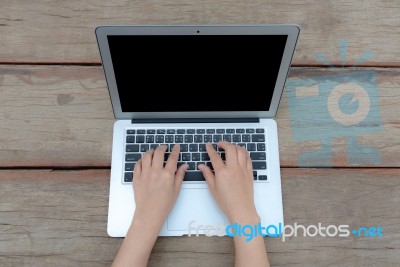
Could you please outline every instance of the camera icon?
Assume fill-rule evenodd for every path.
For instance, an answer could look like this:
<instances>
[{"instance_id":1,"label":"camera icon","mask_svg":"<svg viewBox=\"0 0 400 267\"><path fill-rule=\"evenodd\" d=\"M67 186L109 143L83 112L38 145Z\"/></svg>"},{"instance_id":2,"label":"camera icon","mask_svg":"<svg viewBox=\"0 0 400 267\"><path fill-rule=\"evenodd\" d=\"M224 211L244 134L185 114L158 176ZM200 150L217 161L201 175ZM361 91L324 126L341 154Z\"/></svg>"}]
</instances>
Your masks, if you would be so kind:
<instances>
[{"instance_id":1,"label":"camera icon","mask_svg":"<svg viewBox=\"0 0 400 267\"><path fill-rule=\"evenodd\" d=\"M321 149L316 151L306 151L299 155L299 166L318 166L329 167L333 166L332 157L332 138L344 137L347 139L347 158L350 165L372 164L377 166L381 161L381 155L379 150L373 147L362 146L357 142L360 136L382 131L376 76L375 71L352 71L348 72L311 78L287 80L286 86L288 97L292 137L296 142L313 141L321 141Z\"/></svg>"}]
</instances>

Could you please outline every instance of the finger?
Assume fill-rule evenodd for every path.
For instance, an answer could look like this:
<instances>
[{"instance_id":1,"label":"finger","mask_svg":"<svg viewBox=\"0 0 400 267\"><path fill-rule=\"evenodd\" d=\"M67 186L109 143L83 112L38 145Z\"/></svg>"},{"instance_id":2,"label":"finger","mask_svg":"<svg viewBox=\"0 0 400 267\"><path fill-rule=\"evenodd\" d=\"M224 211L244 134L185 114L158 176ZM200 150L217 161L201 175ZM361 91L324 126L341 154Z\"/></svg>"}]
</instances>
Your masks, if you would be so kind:
<instances>
[{"instance_id":1,"label":"finger","mask_svg":"<svg viewBox=\"0 0 400 267\"><path fill-rule=\"evenodd\" d=\"M133 181L134 181L140 178L141 176L141 171L142 173L141 166L142 161L140 158L137 163L135 165L133 172Z\"/></svg>"},{"instance_id":2,"label":"finger","mask_svg":"<svg viewBox=\"0 0 400 267\"><path fill-rule=\"evenodd\" d=\"M163 168L164 160L164 155L167 149L167 147L166 145L162 145L158 147L157 147L155 151L154 152L152 163L151 167L156 168L160 169Z\"/></svg>"},{"instance_id":3,"label":"finger","mask_svg":"<svg viewBox=\"0 0 400 267\"><path fill-rule=\"evenodd\" d=\"M247 162L246 166L247 164L247 169L248 173L250 173L252 177L253 173L252 162L252 160L248 152L247 155Z\"/></svg>"},{"instance_id":4,"label":"finger","mask_svg":"<svg viewBox=\"0 0 400 267\"><path fill-rule=\"evenodd\" d=\"M237 153L238 163L241 168L245 170L247 169L247 159L248 153L246 149L242 147L237 147Z\"/></svg>"},{"instance_id":5,"label":"finger","mask_svg":"<svg viewBox=\"0 0 400 267\"><path fill-rule=\"evenodd\" d=\"M140 176L142 173L142 159L139 159L137 163L136 161L135 168L133 168L133 177L136 178L140 177Z\"/></svg>"},{"instance_id":6,"label":"finger","mask_svg":"<svg viewBox=\"0 0 400 267\"><path fill-rule=\"evenodd\" d=\"M203 164L201 164L197 167L202 171L202 173L205 178L207 182L211 192L214 193L216 188L215 177L215 176L209 167Z\"/></svg>"},{"instance_id":7,"label":"finger","mask_svg":"<svg viewBox=\"0 0 400 267\"><path fill-rule=\"evenodd\" d=\"M179 192L183 180L187 169L188 169L189 165L188 164L184 164L180 166L176 172L175 177L175 188L176 192Z\"/></svg>"},{"instance_id":8,"label":"finger","mask_svg":"<svg viewBox=\"0 0 400 267\"><path fill-rule=\"evenodd\" d=\"M150 169L152 164L152 161L154 150L152 149L143 154L142 159L142 169Z\"/></svg>"},{"instance_id":9,"label":"finger","mask_svg":"<svg viewBox=\"0 0 400 267\"><path fill-rule=\"evenodd\" d=\"M226 158L226 164L229 165L236 165L238 164L237 151L237 146L226 141L220 141L219 143L218 141L218 146L225 150Z\"/></svg>"},{"instance_id":10,"label":"finger","mask_svg":"<svg viewBox=\"0 0 400 267\"><path fill-rule=\"evenodd\" d=\"M180 146L179 144L175 144L170 155L169 156L167 161L166 164L165 168L168 170L172 171L175 173L177 169L177 164L179 156L180 150Z\"/></svg>"},{"instance_id":11,"label":"finger","mask_svg":"<svg viewBox=\"0 0 400 267\"><path fill-rule=\"evenodd\" d=\"M212 143L207 143L206 145L206 149L211 161L214 168L214 170L218 170L224 167L225 165L222 160L221 158L215 150L211 144Z\"/></svg>"}]
</instances>

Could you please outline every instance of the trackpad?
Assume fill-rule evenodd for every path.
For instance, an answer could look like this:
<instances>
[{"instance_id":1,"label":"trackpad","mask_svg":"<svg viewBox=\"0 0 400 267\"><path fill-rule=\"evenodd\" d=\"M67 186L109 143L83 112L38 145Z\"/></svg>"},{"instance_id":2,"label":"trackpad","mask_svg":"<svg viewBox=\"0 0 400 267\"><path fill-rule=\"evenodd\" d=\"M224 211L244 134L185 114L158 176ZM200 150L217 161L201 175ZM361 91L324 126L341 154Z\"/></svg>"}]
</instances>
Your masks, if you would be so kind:
<instances>
[{"instance_id":1,"label":"trackpad","mask_svg":"<svg viewBox=\"0 0 400 267\"><path fill-rule=\"evenodd\" d=\"M175 231L186 231L189 229L189 225L194 226L200 226L198 225L206 226L211 225L211 227L220 227L223 225L227 225L227 220L223 212L219 209L208 188L202 188L200 189L181 189L181 190L176 203L167 220L168 230Z\"/></svg>"}]
</instances>

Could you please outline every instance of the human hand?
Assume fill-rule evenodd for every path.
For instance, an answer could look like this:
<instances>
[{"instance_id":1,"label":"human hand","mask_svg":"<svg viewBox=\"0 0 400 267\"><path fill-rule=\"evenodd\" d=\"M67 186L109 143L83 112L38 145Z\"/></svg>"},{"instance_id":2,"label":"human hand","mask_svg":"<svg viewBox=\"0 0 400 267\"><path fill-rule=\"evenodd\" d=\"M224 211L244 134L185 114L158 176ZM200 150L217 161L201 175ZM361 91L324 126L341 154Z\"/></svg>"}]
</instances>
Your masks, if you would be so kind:
<instances>
[{"instance_id":1,"label":"human hand","mask_svg":"<svg viewBox=\"0 0 400 267\"><path fill-rule=\"evenodd\" d=\"M231 223L238 222L249 221L257 223L259 219L254 203L253 177L252 168L252 161L246 149L230 143L226 141L221 141L217 145L224 149L226 154L226 162L224 163L221 158L210 143L205 145L213 166L215 175L207 165L199 165L199 168L202 172L208 184L210 190L217 203L228 218Z\"/></svg>"},{"instance_id":2,"label":"human hand","mask_svg":"<svg viewBox=\"0 0 400 267\"><path fill-rule=\"evenodd\" d=\"M161 145L155 150L147 151L134 167L133 185L136 208L133 220L121 247L114 261L112 266L147 266L148 259L159 232L165 219L171 210L176 200L186 171L188 167L187 164L180 166L177 170L177 163L180 150L180 146L175 144L164 168L164 157L167 147L166 145Z\"/></svg>"},{"instance_id":3,"label":"human hand","mask_svg":"<svg viewBox=\"0 0 400 267\"><path fill-rule=\"evenodd\" d=\"M177 162L180 149L179 145L175 145L164 168L163 163L166 146L160 146L155 151L151 150L145 153L142 158L135 166L133 181L136 205L134 219L125 239L114 261L112 266L146 266L153 246L157 238L159 229L170 211L178 195L183 178L188 167L187 163L177 168ZM199 165L212 193L218 204L227 216L231 223L235 222L242 223L259 223L259 217L254 206L253 193L253 180L251 159L245 149L224 141L217 144L226 151L226 162L225 164L209 142L206 147L214 168L215 174L205 165ZM269 266L263 238L259 236L254 238L250 244L243 238L235 237L235 266Z\"/></svg>"},{"instance_id":4,"label":"human hand","mask_svg":"<svg viewBox=\"0 0 400 267\"><path fill-rule=\"evenodd\" d=\"M135 166L133 180L133 184L136 207L134 218L139 218L145 220L149 223L156 223L160 228L171 210L178 196L183 179L188 166L186 163L177 169L177 165L180 149L180 145L175 144L164 168L164 155L167 149L167 145L161 145L154 150L150 150L145 153Z\"/></svg>"}]
</instances>

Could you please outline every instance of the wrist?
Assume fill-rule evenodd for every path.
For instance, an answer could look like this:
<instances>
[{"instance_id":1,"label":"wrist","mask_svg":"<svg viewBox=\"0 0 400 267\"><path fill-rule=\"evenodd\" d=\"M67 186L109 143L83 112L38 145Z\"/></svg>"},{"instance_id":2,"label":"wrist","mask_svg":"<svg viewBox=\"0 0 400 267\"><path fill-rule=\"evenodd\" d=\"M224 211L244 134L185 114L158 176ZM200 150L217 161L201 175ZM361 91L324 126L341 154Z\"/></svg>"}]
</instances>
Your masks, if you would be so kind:
<instances>
[{"instance_id":1,"label":"wrist","mask_svg":"<svg viewBox=\"0 0 400 267\"><path fill-rule=\"evenodd\" d=\"M230 223L247 224L256 224L260 222L261 220L256 210L255 209L250 211L250 210L246 212L242 212L234 214L228 218Z\"/></svg>"},{"instance_id":2,"label":"wrist","mask_svg":"<svg viewBox=\"0 0 400 267\"><path fill-rule=\"evenodd\" d=\"M158 235L161 230L164 220L152 218L153 217L146 213L143 213L135 211L130 228L131 229L136 229L142 232L144 232L148 234L158 236Z\"/></svg>"}]
</instances>

